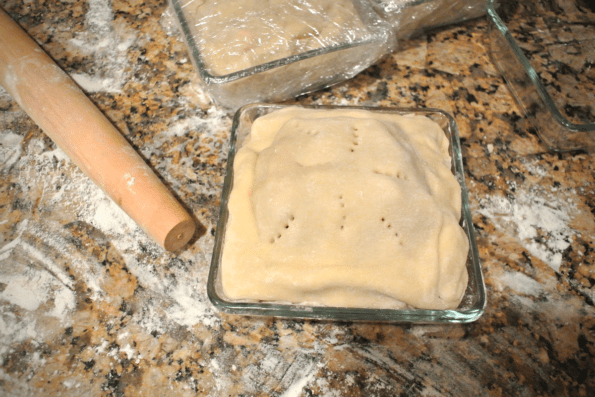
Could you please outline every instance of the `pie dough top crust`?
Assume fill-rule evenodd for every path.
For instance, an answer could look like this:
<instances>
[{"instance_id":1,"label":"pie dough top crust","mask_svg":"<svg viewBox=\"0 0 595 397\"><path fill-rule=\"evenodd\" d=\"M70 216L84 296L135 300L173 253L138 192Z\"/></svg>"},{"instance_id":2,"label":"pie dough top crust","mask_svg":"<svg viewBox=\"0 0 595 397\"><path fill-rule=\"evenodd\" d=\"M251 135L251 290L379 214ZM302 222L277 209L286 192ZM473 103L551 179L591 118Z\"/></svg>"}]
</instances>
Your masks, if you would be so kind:
<instances>
[{"instance_id":1,"label":"pie dough top crust","mask_svg":"<svg viewBox=\"0 0 595 397\"><path fill-rule=\"evenodd\" d=\"M466 235L460 226L461 202L460 187L451 170L448 139L438 124L423 116L373 113L363 110L324 110L289 107L259 118L254 122L249 136L234 159L234 181L228 204L229 215L221 263L221 281L224 294L231 300L259 300L343 307L387 308L454 309L459 305L467 285L466 261L469 247Z\"/></svg>"}]
</instances>

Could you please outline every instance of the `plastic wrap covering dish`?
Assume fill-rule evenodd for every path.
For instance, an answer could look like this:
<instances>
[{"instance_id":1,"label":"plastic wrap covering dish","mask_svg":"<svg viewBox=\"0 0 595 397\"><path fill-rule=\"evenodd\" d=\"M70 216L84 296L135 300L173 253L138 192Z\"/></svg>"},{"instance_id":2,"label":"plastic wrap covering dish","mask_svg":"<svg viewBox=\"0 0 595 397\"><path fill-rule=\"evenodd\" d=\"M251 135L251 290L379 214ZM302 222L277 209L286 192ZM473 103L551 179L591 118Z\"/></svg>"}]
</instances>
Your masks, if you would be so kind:
<instances>
[{"instance_id":1,"label":"plastic wrap covering dish","mask_svg":"<svg viewBox=\"0 0 595 397\"><path fill-rule=\"evenodd\" d=\"M248 103L259 101L281 101L303 93L323 88L352 77L378 60L388 50L389 32L388 25L378 17L365 0L186 0L170 0L196 67L206 89L215 101L230 108L236 108Z\"/></svg>"},{"instance_id":2,"label":"plastic wrap covering dish","mask_svg":"<svg viewBox=\"0 0 595 397\"><path fill-rule=\"evenodd\" d=\"M379 14L384 19L390 24L393 34L397 40L392 43L398 43L398 40L408 38L429 29L473 19L485 15L486 0L371 0L373 7Z\"/></svg>"}]
</instances>

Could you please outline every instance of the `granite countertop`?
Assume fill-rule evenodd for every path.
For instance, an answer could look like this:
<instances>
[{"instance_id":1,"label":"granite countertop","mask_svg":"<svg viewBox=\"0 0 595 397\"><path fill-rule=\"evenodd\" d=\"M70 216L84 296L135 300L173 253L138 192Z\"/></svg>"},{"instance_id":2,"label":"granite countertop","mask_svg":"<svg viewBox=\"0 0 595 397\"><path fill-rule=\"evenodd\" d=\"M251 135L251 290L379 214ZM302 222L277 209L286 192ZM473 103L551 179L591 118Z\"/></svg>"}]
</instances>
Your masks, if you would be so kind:
<instances>
[{"instance_id":1,"label":"granite countertop","mask_svg":"<svg viewBox=\"0 0 595 397\"><path fill-rule=\"evenodd\" d=\"M170 254L153 242L69 161L7 94L0 88L0 392L5 396L134 396L138 395L273 396L451 396L474 395L509 396L588 396L595 387L595 158L584 151L553 153L543 146L488 57L485 18L429 32L400 46L399 50L345 83L289 101L305 104L345 104L436 107L452 113L459 125L470 203L488 296L485 314L474 323L446 325L405 325L250 318L219 313L209 304L205 288L230 136L231 112L213 104L201 89L185 48L172 25L165 0L92 0L86 1L0 0L0 5L68 72L142 155L202 226L187 248Z\"/></svg>"}]
</instances>

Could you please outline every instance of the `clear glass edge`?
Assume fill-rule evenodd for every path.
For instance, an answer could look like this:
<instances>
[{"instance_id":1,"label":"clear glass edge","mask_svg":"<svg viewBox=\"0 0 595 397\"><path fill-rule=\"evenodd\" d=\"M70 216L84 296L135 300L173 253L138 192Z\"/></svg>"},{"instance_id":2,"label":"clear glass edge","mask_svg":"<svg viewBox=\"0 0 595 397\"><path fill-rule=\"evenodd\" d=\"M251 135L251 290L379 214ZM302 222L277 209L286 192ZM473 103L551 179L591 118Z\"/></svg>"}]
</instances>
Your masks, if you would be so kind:
<instances>
[{"instance_id":1,"label":"clear glass edge","mask_svg":"<svg viewBox=\"0 0 595 397\"><path fill-rule=\"evenodd\" d=\"M497 0L487 0L486 7L486 13L489 19L502 35L511 48L538 92L541 98L556 121L571 132L591 132L595 131L595 123L576 124L570 121L563 116L548 92L542 83L537 73L513 37L505 24L497 13ZM516 98L517 96L512 84L508 84ZM501 74L505 75L504 71L500 70Z\"/></svg>"},{"instance_id":2,"label":"clear glass edge","mask_svg":"<svg viewBox=\"0 0 595 397\"><path fill-rule=\"evenodd\" d=\"M182 31L183 36L187 43L191 54L197 66L198 71L205 84L212 85L216 85L228 83L234 81L296 62L337 51L354 48L365 45L387 42L388 38L388 30L383 31L374 25L367 26L371 31L371 35L370 39L326 47L308 51L288 57L283 58L225 75L219 76L210 74L205 66L197 46L191 33L186 18L178 0L169 0L174 10L176 18ZM362 2L362 6L368 4Z\"/></svg>"},{"instance_id":3,"label":"clear glass edge","mask_svg":"<svg viewBox=\"0 0 595 397\"><path fill-rule=\"evenodd\" d=\"M240 123L241 116L247 109L258 107L279 109L293 105L283 105L256 103L243 106L235 113L232 126L228 159L214 246L207 284L207 294L210 301L216 308L225 313L256 316L269 316L285 318L348 321L406 323L426 324L447 323L468 323L477 320L484 312L487 302L485 287L470 209L465 181L458 129L454 118L444 110L429 108L398 108L359 106L339 106L327 105L301 106L307 108L330 109L350 109L379 110L406 113L439 113L446 117L451 128L450 141L454 157L453 162L462 191L462 213L466 232L470 241L470 252L474 281L477 287L477 302L472 308L465 310L435 310L413 309L402 310L306 306L291 304L241 302L227 301L218 295L215 286L222 250L223 238L227 220L227 199L231 190L233 174L233 159L235 155L237 138L236 131Z\"/></svg>"}]
</instances>

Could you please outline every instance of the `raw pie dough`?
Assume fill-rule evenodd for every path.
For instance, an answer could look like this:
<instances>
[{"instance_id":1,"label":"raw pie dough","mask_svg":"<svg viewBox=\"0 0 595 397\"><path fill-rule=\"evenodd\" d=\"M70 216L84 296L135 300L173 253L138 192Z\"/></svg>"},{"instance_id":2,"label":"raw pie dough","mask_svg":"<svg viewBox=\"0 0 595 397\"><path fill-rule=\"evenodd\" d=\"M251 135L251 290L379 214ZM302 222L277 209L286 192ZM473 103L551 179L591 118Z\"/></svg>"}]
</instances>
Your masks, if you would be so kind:
<instances>
[{"instance_id":1,"label":"raw pie dough","mask_svg":"<svg viewBox=\"0 0 595 397\"><path fill-rule=\"evenodd\" d=\"M206 66L214 75L224 75L311 50L338 44L353 42L369 35L368 31L350 0L197 0L188 5L194 10L190 15L190 24L196 34L195 38Z\"/></svg>"},{"instance_id":2,"label":"raw pie dough","mask_svg":"<svg viewBox=\"0 0 595 397\"><path fill-rule=\"evenodd\" d=\"M453 309L459 305L467 285L466 261L469 241L459 223L461 208L461 189L450 168L449 143L442 129L427 117L413 115L401 116L368 112L363 110L318 110L289 107L256 119L246 141L236 155L234 165L234 184L229 200L229 216L221 263L221 281L224 294L231 300L260 300L346 307L389 308Z\"/></svg>"}]
</instances>

